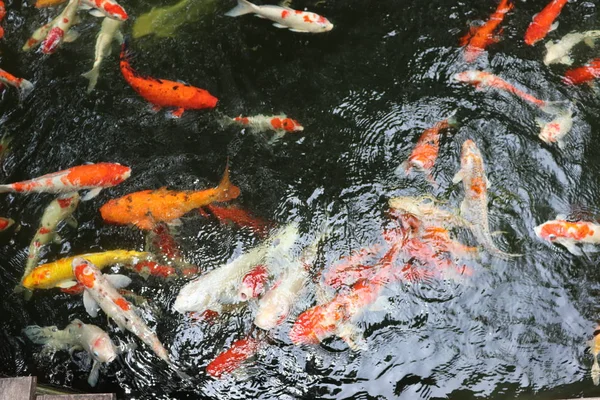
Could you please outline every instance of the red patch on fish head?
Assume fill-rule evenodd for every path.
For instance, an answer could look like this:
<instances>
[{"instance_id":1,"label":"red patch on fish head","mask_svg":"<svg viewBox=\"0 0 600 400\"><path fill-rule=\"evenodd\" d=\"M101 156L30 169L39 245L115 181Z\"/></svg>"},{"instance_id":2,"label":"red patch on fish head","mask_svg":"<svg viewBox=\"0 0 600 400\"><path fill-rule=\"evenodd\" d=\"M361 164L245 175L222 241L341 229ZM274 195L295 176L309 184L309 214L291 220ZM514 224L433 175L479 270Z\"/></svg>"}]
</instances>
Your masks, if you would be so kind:
<instances>
[{"instance_id":1,"label":"red patch on fish head","mask_svg":"<svg viewBox=\"0 0 600 400\"><path fill-rule=\"evenodd\" d=\"M285 19L289 14L290 12L287 10L283 10L281 14L281 18Z\"/></svg>"},{"instance_id":2,"label":"red patch on fish head","mask_svg":"<svg viewBox=\"0 0 600 400\"><path fill-rule=\"evenodd\" d=\"M60 207L64 209L65 208L69 207L71 204L73 199L74 198L71 197L62 199L61 198L57 199L57 201Z\"/></svg>"},{"instance_id":3,"label":"red patch on fish head","mask_svg":"<svg viewBox=\"0 0 600 400\"><path fill-rule=\"evenodd\" d=\"M87 288L93 288L96 280L95 274L92 268L90 268L87 264L83 263L76 266L74 271L76 279Z\"/></svg>"},{"instance_id":4,"label":"red patch on fish head","mask_svg":"<svg viewBox=\"0 0 600 400\"><path fill-rule=\"evenodd\" d=\"M112 301L123 310L127 312L130 308L130 304L123 298L121 297Z\"/></svg>"},{"instance_id":5,"label":"red patch on fish head","mask_svg":"<svg viewBox=\"0 0 600 400\"><path fill-rule=\"evenodd\" d=\"M110 3L105 5L104 9L107 13L116 18L122 21L127 20L128 16L125 10L120 6L116 4L112 4Z\"/></svg>"},{"instance_id":6,"label":"red patch on fish head","mask_svg":"<svg viewBox=\"0 0 600 400\"><path fill-rule=\"evenodd\" d=\"M56 27L51 30L43 44L42 49L43 54L50 54L55 52L62 41L65 33L63 29Z\"/></svg>"}]
</instances>

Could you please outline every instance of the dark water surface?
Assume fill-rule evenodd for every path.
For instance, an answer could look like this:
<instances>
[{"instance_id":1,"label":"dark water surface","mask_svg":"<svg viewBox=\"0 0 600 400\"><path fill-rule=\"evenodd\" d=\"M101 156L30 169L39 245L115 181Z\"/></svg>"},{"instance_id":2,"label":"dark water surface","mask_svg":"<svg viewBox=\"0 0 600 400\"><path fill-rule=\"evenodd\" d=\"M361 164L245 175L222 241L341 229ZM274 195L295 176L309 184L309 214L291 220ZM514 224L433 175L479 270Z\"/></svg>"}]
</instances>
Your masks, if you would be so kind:
<instances>
[{"instance_id":1,"label":"dark water surface","mask_svg":"<svg viewBox=\"0 0 600 400\"><path fill-rule=\"evenodd\" d=\"M87 80L79 76L93 66L95 36L102 20L82 14L81 37L52 56L19 52L27 37L57 11L35 9L31 3L8 0L5 38L0 45L0 67L36 83L35 93L20 104L14 91L6 92L0 104L0 133L13 136L12 151L2 166L2 181L15 182L87 162L120 162L134 169L130 179L78 207L79 229L63 228L61 244L50 246L42 262L86 252L121 248L142 250L145 237L135 228L104 225L97 209L110 198L149 188L199 189L216 185L229 157L232 179L243 191L237 202L261 217L283 223L297 220L304 235L314 234L328 217L334 233L322 248L319 261L322 269L346 253L377 242L390 196L433 193L457 208L463 196L462 186L451 183L464 139L473 139L482 152L491 186L489 196L491 230L508 232L495 238L503 249L525 255L508 262L487 257L473 264L475 275L458 281L436 281L420 285L391 285L385 292L394 308L365 314L359 324L365 331L368 350L353 353L339 338L311 348L293 346L287 336L293 317L272 334L272 342L237 374L218 381L206 376L205 366L224 348L245 335L253 322L252 308L241 307L212 324L192 321L170 310L182 283L133 276L132 290L152 299L153 307L142 312L182 369L194 377L193 384L185 384L131 334L119 332L102 314L94 319L86 315L81 299L52 290L36 292L30 303L11 293L23 270L28 246L51 195L1 195L0 214L15 219L22 228L0 236L0 373L6 375L37 375L40 382L89 391L115 391L125 399L218 398L452 398L553 398L600 395L589 376L592 359L585 346L594 331L600 297L600 275L595 256L578 258L538 240L532 227L574 209L593 210L600 201L598 135L600 101L592 89L565 87L561 82L562 66L544 67L542 42L530 49L521 40L531 17L546 4L546 0L518 1L504 23L504 38L472 66L464 65L457 43L472 21L488 18L497 5L493 1L467 0L458 2L437 0L317 1L294 0L292 7L319 12L336 24L332 32L316 35L299 34L271 27L269 22L248 16L235 19L222 16L236 2L219 0L214 12L182 26L174 38L145 37L131 41L134 68L151 76L184 81L207 89L221 100L214 111L187 111L179 121L156 112L125 83L118 68L117 51L104 62L96 92L85 95ZM102 326L118 341L139 343L137 351L122 356L102 371L95 390L86 383L89 367L80 353L73 363L65 351L48 360L20 332L30 324L66 326L74 317ZM544 100L573 100L576 119L564 150L545 145L537 138L540 110L507 93L478 91L451 81L451 75L469 68L487 69ZM188 260L210 270L259 242L251 233L191 214L185 217L178 236ZM419 173L407 178L395 170L405 160L422 131L455 111L461 127L443 138L435 175L440 187L434 190ZM223 116L281 113L300 120L306 129L269 146L263 137L217 121ZM566 6L551 37L556 39L569 32L600 28L597 2L573 1ZM131 17L123 29L128 33L135 17L167 2L123 1ZM579 65L598 53L582 46L574 54ZM300 301L294 315L312 305L315 299L308 295Z\"/></svg>"}]
</instances>

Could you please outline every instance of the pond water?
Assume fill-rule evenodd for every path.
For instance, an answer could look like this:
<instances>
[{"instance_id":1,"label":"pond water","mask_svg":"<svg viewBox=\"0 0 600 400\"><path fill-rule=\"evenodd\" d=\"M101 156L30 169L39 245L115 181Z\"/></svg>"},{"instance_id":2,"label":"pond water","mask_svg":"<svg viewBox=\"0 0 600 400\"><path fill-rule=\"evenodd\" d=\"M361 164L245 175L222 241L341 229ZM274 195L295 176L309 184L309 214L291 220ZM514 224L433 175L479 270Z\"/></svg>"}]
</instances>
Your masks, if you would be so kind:
<instances>
[{"instance_id":1,"label":"pond water","mask_svg":"<svg viewBox=\"0 0 600 400\"><path fill-rule=\"evenodd\" d=\"M434 280L421 284L389 285L384 293L393 307L367 313L357 322L365 332L367 349L353 352L340 339L331 339L318 346L293 346L287 335L296 315L316 303L313 291L307 291L288 320L270 334L269 344L234 374L217 381L206 374L205 367L220 351L248 333L253 321L253 307L239 307L211 322L191 320L171 310L183 282L133 276L132 291L151 299L152 307L142 309L143 316L193 382L183 382L132 334L120 332L102 313L96 318L87 317L81 298L53 290L37 291L29 302L12 292L22 273L30 240L52 195L0 195L0 214L15 219L21 228L0 234L0 373L7 376L36 375L39 382L85 391L116 392L123 399L262 398L552 398L600 395L589 374L592 358L586 350L599 312L600 278L596 256L576 257L537 238L532 228L558 215L580 210L595 213L600 202L598 136L600 101L594 88L565 86L561 81L565 66L545 67L543 41L531 48L523 43L524 29L547 1L518 1L504 21L503 39L471 65L464 63L458 41L475 21L488 18L497 6L492 1L395 0L364 1L293 0L292 8L312 10L329 18L336 27L330 32L311 36L272 27L270 22L247 16L232 19L224 15L236 2L199 0L181 8L188 16L171 35L130 37L133 67L145 75L188 82L208 90L220 99L216 110L188 111L178 120L161 111L156 113L121 77L117 47L104 63L96 91L86 95L87 81L79 75L92 67L96 34L102 20L81 12L80 37L51 56L19 51L33 30L57 13L56 9L36 9L28 1L8 0L5 38L0 45L0 67L35 83L35 91L22 103L11 89L0 101L0 133L12 137L12 148L2 164L2 182L15 182L88 162L117 162L132 167L131 179L78 206L78 229L62 228L62 242L47 247L42 262L93 251L144 248L144 233L133 227L104 224L97 209L108 200L138 190L166 187L181 190L216 186L228 159L232 181L242 189L236 204L269 221L298 223L304 238L315 234L326 220L332 233L319 249L318 268L326 268L343 255L377 242L387 219L387 201L391 196L433 194L457 208L465 192L451 181L459 166L461 144L474 139L482 153L489 181L490 230L505 232L494 237L503 250L524 255L507 261L486 256L472 262L474 275L457 280ZM83 354L60 352L50 359L38 356L40 350L20 332L28 324L65 326L75 317L102 327L115 339L139 346L101 370L99 385L91 389L87 383L89 367ZM260 242L250 231L222 224L193 212L184 217L176 236L188 261L210 271ZM540 142L535 119L544 116L539 109L506 92L479 91L451 80L453 74L472 68L490 71L541 99L574 102L574 125L563 150ZM406 175L397 171L424 130L453 113L461 125L441 138L441 150L434 172L439 187L434 188L419 174ZM282 113L300 121L306 128L271 145L263 136L236 126L222 126L222 116ZM555 40L570 32L599 29L597 2L571 1L560 16L558 28L547 36ZM131 17L122 30L129 35L138 16L169 2L122 2ZM578 66L596 53L581 45L574 54ZM474 243L465 231L459 239Z\"/></svg>"}]
</instances>

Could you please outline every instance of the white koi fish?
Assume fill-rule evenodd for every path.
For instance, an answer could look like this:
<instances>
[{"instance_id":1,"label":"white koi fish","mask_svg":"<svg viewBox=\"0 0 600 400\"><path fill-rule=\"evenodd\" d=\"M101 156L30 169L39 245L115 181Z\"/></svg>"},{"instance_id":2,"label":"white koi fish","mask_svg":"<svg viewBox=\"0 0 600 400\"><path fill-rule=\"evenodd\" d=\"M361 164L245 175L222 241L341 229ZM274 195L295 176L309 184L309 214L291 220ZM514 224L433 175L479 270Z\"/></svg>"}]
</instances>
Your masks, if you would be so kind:
<instances>
[{"instance_id":1,"label":"white koi fish","mask_svg":"<svg viewBox=\"0 0 600 400\"><path fill-rule=\"evenodd\" d=\"M560 149L563 149L565 145L563 138L569 133L572 127L573 123L572 117L573 113L572 109L569 108L561 112L550 122L545 122L541 120L536 120L537 124L542 129L538 137L543 141L549 144L556 143Z\"/></svg>"},{"instance_id":2,"label":"white koi fish","mask_svg":"<svg viewBox=\"0 0 600 400\"><path fill-rule=\"evenodd\" d=\"M426 195L427 196L415 197L403 196L389 199L388 204L393 210L412 215L429 226L440 226L438 225L457 227L468 227L469 223L457 213L438 207L439 202L434 197Z\"/></svg>"},{"instance_id":3,"label":"white koi fish","mask_svg":"<svg viewBox=\"0 0 600 400\"><path fill-rule=\"evenodd\" d=\"M594 46L594 40L600 38L600 30L591 30L593 31L581 32L575 32L567 34L564 36L556 43L549 41L545 44L547 51L544 60L544 64L547 65L558 63L568 65L572 65L573 61L569 54L573 47L583 41L584 43L593 48Z\"/></svg>"},{"instance_id":4,"label":"white koi fish","mask_svg":"<svg viewBox=\"0 0 600 400\"><path fill-rule=\"evenodd\" d=\"M85 10L90 10L91 8L90 14L97 17L106 17L118 21L124 21L128 19L128 16L125 10L116 2L112 0L81 0L80 9Z\"/></svg>"},{"instance_id":5,"label":"white koi fish","mask_svg":"<svg viewBox=\"0 0 600 400\"><path fill-rule=\"evenodd\" d=\"M220 311L223 304L232 304L247 300L247 296L241 297L238 291L245 276L258 265L263 265L270 270L273 266L272 258L280 259L279 254L288 252L298 237L298 227L292 223L278 230L264 243L256 247L227 264L213 270L186 284L179 293L173 307L179 313L192 312L202 313L207 310Z\"/></svg>"},{"instance_id":6,"label":"white koi fish","mask_svg":"<svg viewBox=\"0 0 600 400\"><path fill-rule=\"evenodd\" d=\"M566 220L566 216L562 215L557 215L556 219L551 221L546 222L534 228L534 231L538 237L544 240L564 246L568 251L574 255L580 256L584 254L577 244L588 245L595 245L600 244L600 225L589 221L578 221L572 222Z\"/></svg>"},{"instance_id":7,"label":"white koi fish","mask_svg":"<svg viewBox=\"0 0 600 400\"><path fill-rule=\"evenodd\" d=\"M100 32L97 38L95 49L95 58L93 68L89 71L81 75L89 80L87 91L89 93L95 88L98 78L102 61L111 53L111 45L113 40L116 40L119 44L123 44L123 36L119 29L124 22L117 20L106 17L104 18Z\"/></svg>"},{"instance_id":8,"label":"white koi fish","mask_svg":"<svg viewBox=\"0 0 600 400\"><path fill-rule=\"evenodd\" d=\"M73 272L78 282L84 287L83 300L86 310L90 316L96 317L99 309L103 310L107 316L113 320L120 329L127 330L134 334L153 350L156 355L183 377L184 375L175 368L170 359L167 351L161 343L156 335L136 313L136 308L121 295L117 289L127 286L132 280L124 275L103 275L96 266L83 258L77 257L72 262Z\"/></svg>"},{"instance_id":9,"label":"white koi fish","mask_svg":"<svg viewBox=\"0 0 600 400\"><path fill-rule=\"evenodd\" d=\"M75 319L63 330L58 330L56 326L42 327L35 325L26 327L24 330L25 335L34 343L44 345L46 352L51 352L63 350L67 350L71 353L75 350L82 349L89 353L93 360L93 365L90 374L88 378L88 382L91 386L95 386L98 380L100 364L105 363L110 363L117 357L117 349L110 338L107 333L97 326L83 323L79 320Z\"/></svg>"},{"instance_id":10,"label":"white koi fish","mask_svg":"<svg viewBox=\"0 0 600 400\"><path fill-rule=\"evenodd\" d=\"M79 35L75 32L70 30L71 26L76 23L76 15L80 5L80 0L70 0L66 7L56 19L52 22L48 33L43 43L41 49L44 54L52 54L59 48L63 41L68 42L74 41Z\"/></svg>"},{"instance_id":11,"label":"white koi fish","mask_svg":"<svg viewBox=\"0 0 600 400\"><path fill-rule=\"evenodd\" d=\"M286 28L294 32L311 33L319 33L329 31L333 29L333 24L324 17L314 13L296 10L286 7L276 6L270 5L258 6L246 0L238 0L238 5L224 15L234 17L252 13L258 17L271 20L275 22L273 25L278 28Z\"/></svg>"},{"instance_id":12,"label":"white koi fish","mask_svg":"<svg viewBox=\"0 0 600 400\"><path fill-rule=\"evenodd\" d=\"M24 273L21 282L25 279L38 264L40 257L40 251L43 246L58 238L56 231L57 226L64 220L70 218L69 223L73 225L77 223L72 216L80 201L80 197L78 193L74 192L58 198L51 202L45 210L42 216L39 228L31 242L29 248L28 257ZM26 290L26 298L31 297L31 290ZM19 291L23 286L19 285L14 290Z\"/></svg>"},{"instance_id":13,"label":"white koi fish","mask_svg":"<svg viewBox=\"0 0 600 400\"><path fill-rule=\"evenodd\" d=\"M465 196L461 206L461 216L471 224L470 228L478 242L492 255L505 259L511 257L520 256L517 254L508 254L498 249L493 240L489 230L487 190L489 185L480 151L472 140L468 140L463 143L461 157L461 168L455 176L452 182L455 184L463 181Z\"/></svg>"}]
</instances>

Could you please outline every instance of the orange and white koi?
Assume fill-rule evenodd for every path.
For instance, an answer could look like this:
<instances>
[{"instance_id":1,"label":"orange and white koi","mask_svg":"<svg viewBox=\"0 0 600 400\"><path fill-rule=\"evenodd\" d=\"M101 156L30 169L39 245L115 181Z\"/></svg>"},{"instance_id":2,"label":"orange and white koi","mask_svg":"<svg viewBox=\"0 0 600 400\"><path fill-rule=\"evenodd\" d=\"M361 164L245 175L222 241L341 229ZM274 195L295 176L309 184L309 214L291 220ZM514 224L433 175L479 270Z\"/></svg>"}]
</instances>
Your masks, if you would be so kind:
<instances>
[{"instance_id":1,"label":"orange and white koi","mask_svg":"<svg viewBox=\"0 0 600 400\"><path fill-rule=\"evenodd\" d=\"M68 36L71 27L76 21L77 16L76 15L80 5L80 0L70 0L65 8L56 19L51 22L48 33L41 46L41 51L45 54L51 54L57 51L64 40L68 42L75 40L78 35L72 31Z\"/></svg>"},{"instance_id":2,"label":"orange and white koi","mask_svg":"<svg viewBox=\"0 0 600 400\"><path fill-rule=\"evenodd\" d=\"M81 4L80 9L87 10L92 9L90 14L97 17L106 17L118 21L124 21L128 19L128 16L126 12L123 7L113 0L81 0Z\"/></svg>"},{"instance_id":3,"label":"orange and white koi","mask_svg":"<svg viewBox=\"0 0 600 400\"><path fill-rule=\"evenodd\" d=\"M300 132L304 130L304 127L297 121L288 117L284 114L272 116L258 115L245 117L241 116L230 119L230 121L249 128L257 132L274 131L276 132L275 140L282 138L287 133L296 132Z\"/></svg>"},{"instance_id":4,"label":"orange and white koi","mask_svg":"<svg viewBox=\"0 0 600 400\"><path fill-rule=\"evenodd\" d=\"M541 40L546 36L548 32L555 29L558 23L553 23L569 0L552 0L544 9L534 16L533 20L526 30L525 37L525 43L530 46Z\"/></svg>"},{"instance_id":5,"label":"orange and white koi","mask_svg":"<svg viewBox=\"0 0 600 400\"><path fill-rule=\"evenodd\" d=\"M250 299L258 297L265 291L265 287L269 277L269 273L267 269L264 265L257 265L242 278L241 284L238 293L239 298L244 301Z\"/></svg>"},{"instance_id":6,"label":"orange and white koi","mask_svg":"<svg viewBox=\"0 0 600 400\"><path fill-rule=\"evenodd\" d=\"M29 81L25 79L16 77L13 75L1 69L0 70L0 84L15 87L19 92L19 96L21 100L27 97L31 92L34 88L33 84Z\"/></svg>"},{"instance_id":7,"label":"orange and white koi","mask_svg":"<svg viewBox=\"0 0 600 400\"><path fill-rule=\"evenodd\" d=\"M221 353L213 360L208 364L206 370L209 375L215 378L220 378L225 374L231 373L235 370L245 361L257 353L260 347L261 342L253 337L248 337L236 341L225 351Z\"/></svg>"},{"instance_id":8,"label":"orange and white koi","mask_svg":"<svg viewBox=\"0 0 600 400\"><path fill-rule=\"evenodd\" d=\"M82 74L83 77L89 80L87 91L89 93L95 88L99 75L101 63L111 52L111 44L115 39L119 44L123 44L123 37L120 31L120 28L123 22L117 19L112 19L106 16L102 22L102 26L97 38L95 48L95 57L93 66L91 70Z\"/></svg>"},{"instance_id":9,"label":"orange and white koi","mask_svg":"<svg viewBox=\"0 0 600 400\"><path fill-rule=\"evenodd\" d=\"M416 220L413 227L416 228L423 224L427 226L467 227L470 223L456 213L442 208L437 205L441 203L431 196L412 197L406 196L402 196L389 199L388 203L391 209L398 212L403 217L407 214L414 216Z\"/></svg>"},{"instance_id":10,"label":"orange and white koi","mask_svg":"<svg viewBox=\"0 0 600 400\"><path fill-rule=\"evenodd\" d=\"M489 231L487 190L489 186L489 182L485 173L485 169L480 151L472 140L467 140L463 143L461 155L461 167L453 179L453 183L456 184L462 181L464 186L465 196L461 206L461 217L465 218L470 224L470 228L478 242L492 255L502 258L516 257L520 255L506 253L499 250L493 240Z\"/></svg>"},{"instance_id":11,"label":"orange and white koi","mask_svg":"<svg viewBox=\"0 0 600 400\"><path fill-rule=\"evenodd\" d=\"M490 88L494 88L507 91L543 109L548 106L547 102L539 99L519 89L497 76L484 71L473 70L469 70L454 75L454 79L458 81L474 85L477 89Z\"/></svg>"},{"instance_id":12,"label":"orange and white koi","mask_svg":"<svg viewBox=\"0 0 600 400\"><path fill-rule=\"evenodd\" d=\"M25 279L38 264L41 255L40 252L43 246L58 238L56 230L59 224L64 220L69 219L69 223L76 226L77 223L72 216L79 203L80 198L78 193L74 192L60 197L52 201L45 209L40 222L40 225L29 246L28 256L25 268L21 282ZM29 297L32 292L28 291L25 296ZM18 291L21 286L14 288Z\"/></svg>"},{"instance_id":13,"label":"orange and white koi","mask_svg":"<svg viewBox=\"0 0 600 400\"><path fill-rule=\"evenodd\" d=\"M176 371L167 351L156 335L146 324L136 312L136 308L121 295L117 290L128 285L131 281L128 277L121 275L103 275L96 266L83 258L77 257L72 262L73 273L78 282L84 286L83 302L87 312L92 317L96 318L99 308L103 310L107 316L113 320L121 329L130 331L151 348L156 355Z\"/></svg>"},{"instance_id":14,"label":"orange and white koi","mask_svg":"<svg viewBox=\"0 0 600 400\"><path fill-rule=\"evenodd\" d=\"M541 239L564 246L568 251L575 255L581 256L583 252L576 244L592 244L590 245L600 244L600 225L589 221L577 221L575 222L567 221L565 216L558 215L555 220L546 222L534 228L536 235Z\"/></svg>"},{"instance_id":15,"label":"orange and white koi","mask_svg":"<svg viewBox=\"0 0 600 400\"><path fill-rule=\"evenodd\" d=\"M413 167L426 173L429 180L435 182L431 174L439 152L439 142L440 132L455 124L454 119L447 119L437 123L432 127L425 130L418 140L407 161L404 162L401 166L408 175Z\"/></svg>"},{"instance_id":16,"label":"orange and white koi","mask_svg":"<svg viewBox=\"0 0 600 400\"><path fill-rule=\"evenodd\" d=\"M538 136L541 140L548 144L557 143L558 147L562 149L565 145L563 138L570 132L573 124L573 120L572 118L573 112L571 108L561 111L551 122L546 122L538 119L536 121L541 130L540 134Z\"/></svg>"},{"instance_id":17,"label":"orange and white koi","mask_svg":"<svg viewBox=\"0 0 600 400\"><path fill-rule=\"evenodd\" d=\"M591 30L593 31L579 32L574 32L567 34L557 42L555 44L551 41L546 42L546 54L544 58L544 64L547 65L558 63L569 65L572 65L573 61L569 54L573 47L582 42L593 48L595 45L594 41L600 37L600 30Z\"/></svg>"},{"instance_id":18,"label":"orange and white koi","mask_svg":"<svg viewBox=\"0 0 600 400\"><path fill-rule=\"evenodd\" d=\"M235 205L224 207L213 204L208 204L207 209L221 222L229 221L241 227L247 227L249 228L260 237L265 237L273 225L271 222L263 220L254 216L247 211L240 207Z\"/></svg>"},{"instance_id":19,"label":"orange and white koi","mask_svg":"<svg viewBox=\"0 0 600 400\"><path fill-rule=\"evenodd\" d=\"M37 325L28 326L22 331L33 343L37 344L44 345L44 352L53 352L61 350L68 350L71 352L79 348L84 350L93 358L93 365L87 382L93 387L97 384L101 364L112 362L117 356L118 350L106 332L97 326L90 324L85 324L76 318L63 330L58 330L56 326L41 327Z\"/></svg>"},{"instance_id":20,"label":"orange and white koi","mask_svg":"<svg viewBox=\"0 0 600 400\"><path fill-rule=\"evenodd\" d=\"M14 192L17 193L68 193L81 190L90 190L81 200L86 201L91 199L99 194L102 189L115 186L121 183L130 177L131 172L130 168L117 163L97 163L77 166L64 170L49 174L30 180L8 184L0 185L0 193Z\"/></svg>"},{"instance_id":21,"label":"orange and white koi","mask_svg":"<svg viewBox=\"0 0 600 400\"><path fill-rule=\"evenodd\" d=\"M597 78L600 77L600 58L591 60L587 65L566 71L563 80L564 84L575 85L579 85L584 83L588 83Z\"/></svg>"},{"instance_id":22,"label":"orange and white koi","mask_svg":"<svg viewBox=\"0 0 600 400\"><path fill-rule=\"evenodd\" d=\"M131 193L120 198L110 200L100 208L100 212L105 222L124 225L132 224L141 229L148 230L153 228L157 222L174 222L190 211L207 205L213 202L223 202L239 197L240 189L229 181L229 171L227 167L220 183L216 188L194 191L176 191L168 190L164 187L157 190L147 190Z\"/></svg>"},{"instance_id":23,"label":"orange and white koi","mask_svg":"<svg viewBox=\"0 0 600 400\"><path fill-rule=\"evenodd\" d=\"M13 225L15 221L14 220L10 218L0 217L0 232L2 232L8 229Z\"/></svg>"},{"instance_id":24,"label":"orange and white koi","mask_svg":"<svg viewBox=\"0 0 600 400\"><path fill-rule=\"evenodd\" d=\"M205 90L190 85L168 80L142 76L131 67L127 50L127 44L123 42L120 58L120 67L123 77L132 88L141 96L153 105L155 109L159 109L163 107L173 107L177 108L171 113L175 117L179 117L188 109L198 109L213 108L217 105L218 99Z\"/></svg>"},{"instance_id":25,"label":"orange and white koi","mask_svg":"<svg viewBox=\"0 0 600 400\"><path fill-rule=\"evenodd\" d=\"M461 38L460 43L461 46L466 46L463 56L466 62L473 62L478 58L488 45L499 42L498 36L502 31L502 29L496 33L495 32L507 13L514 8L514 4L509 1L511 0L501 0L496 10L482 26L475 28L476 27L471 28L471 31Z\"/></svg>"},{"instance_id":26,"label":"orange and white koi","mask_svg":"<svg viewBox=\"0 0 600 400\"><path fill-rule=\"evenodd\" d=\"M273 26L280 28L287 28L293 32L310 33L320 33L329 31L333 29L333 24L324 17L314 13L296 10L286 7L268 5L258 6L246 0L238 0L238 5L224 15L234 17L252 13L261 18L268 19L274 22Z\"/></svg>"},{"instance_id":27,"label":"orange and white koi","mask_svg":"<svg viewBox=\"0 0 600 400\"><path fill-rule=\"evenodd\" d=\"M593 333L593 338L587 343L590 347L589 351L592 355L594 359L593 364L591 370L591 377L593 382L596 386L600 384L600 365L598 362L598 357L600 354L600 325L597 325L595 330Z\"/></svg>"},{"instance_id":28,"label":"orange and white koi","mask_svg":"<svg viewBox=\"0 0 600 400\"><path fill-rule=\"evenodd\" d=\"M207 310L220 312L223 304L233 304L247 300L240 297L238 293L242 278L258 265L265 265L265 268L270 269L273 258L278 258L281 253L287 253L298 237L298 228L296 224L292 223L277 230L264 242L238 257L233 261L202 275L184 286L180 291L175 301L173 308L179 313L194 312L201 314Z\"/></svg>"}]
</instances>

